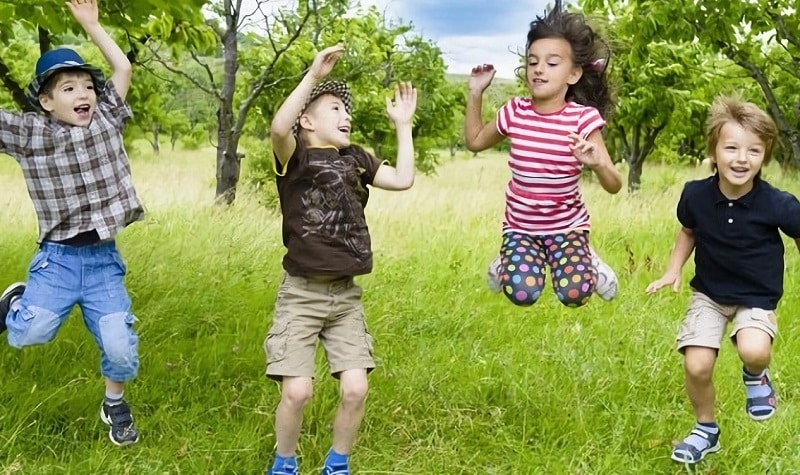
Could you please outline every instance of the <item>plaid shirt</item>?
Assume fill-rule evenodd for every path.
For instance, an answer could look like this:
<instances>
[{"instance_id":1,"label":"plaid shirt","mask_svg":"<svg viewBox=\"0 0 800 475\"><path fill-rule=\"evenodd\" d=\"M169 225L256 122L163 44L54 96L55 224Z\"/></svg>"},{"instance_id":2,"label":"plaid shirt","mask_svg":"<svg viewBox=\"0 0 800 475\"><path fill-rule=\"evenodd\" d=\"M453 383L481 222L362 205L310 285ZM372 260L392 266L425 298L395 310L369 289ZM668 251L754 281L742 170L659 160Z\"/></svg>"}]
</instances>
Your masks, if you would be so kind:
<instances>
[{"instance_id":1,"label":"plaid shirt","mask_svg":"<svg viewBox=\"0 0 800 475\"><path fill-rule=\"evenodd\" d=\"M71 126L36 113L17 114L0 110L0 151L11 156L19 162L38 218L39 232L37 243L46 240L62 241L80 233L95 230L102 240L113 238L127 225L142 218L145 212L134 190L130 167L122 138L123 123L132 117L132 111L109 82L88 127Z\"/></svg>"}]
</instances>

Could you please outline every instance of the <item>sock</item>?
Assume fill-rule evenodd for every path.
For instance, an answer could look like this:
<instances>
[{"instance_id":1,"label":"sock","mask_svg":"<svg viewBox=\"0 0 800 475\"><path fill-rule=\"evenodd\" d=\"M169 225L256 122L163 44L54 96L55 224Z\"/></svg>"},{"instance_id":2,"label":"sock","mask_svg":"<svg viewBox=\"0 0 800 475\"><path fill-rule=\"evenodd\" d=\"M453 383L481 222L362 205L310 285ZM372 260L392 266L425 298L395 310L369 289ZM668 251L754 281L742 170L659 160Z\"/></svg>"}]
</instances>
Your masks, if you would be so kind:
<instances>
[{"instance_id":1,"label":"sock","mask_svg":"<svg viewBox=\"0 0 800 475\"><path fill-rule=\"evenodd\" d=\"M105 393L104 404L112 406L119 404L123 401L123 393L119 393L119 394L111 392L107 389Z\"/></svg>"},{"instance_id":2,"label":"sock","mask_svg":"<svg viewBox=\"0 0 800 475\"><path fill-rule=\"evenodd\" d=\"M9 309L10 311L14 311L18 310L19 305L16 304L21 300L21 296L14 296L16 297L12 297L9 303Z\"/></svg>"},{"instance_id":3,"label":"sock","mask_svg":"<svg viewBox=\"0 0 800 475\"><path fill-rule=\"evenodd\" d=\"M752 385L746 384L745 386L747 398L767 397L771 394L772 390L768 385L764 384ZM766 369L757 375L751 375L747 370L743 368L743 379L746 381L758 381L760 382L765 375Z\"/></svg>"},{"instance_id":4,"label":"sock","mask_svg":"<svg viewBox=\"0 0 800 475\"><path fill-rule=\"evenodd\" d=\"M716 437L711 437L707 439L692 433L684 439L684 442L702 451L716 444ZM695 428L718 437L719 432L719 428L716 422L707 423L709 422L703 423L697 422Z\"/></svg>"},{"instance_id":5,"label":"sock","mask_svg":"<svg viewBox=\"0 0 800 475\"><path fill-rule=\"evenodd\" d=\"M297 468L297 462L296 457L297 456L293 455L286 457L281 456L276 453L272 469L276 470L293 469Z\"/></svg>"},{"instance_id":6,"label":"sock","mask_svg":"<svg viewBox=\"0 0 800 475\"><path fill-rule=\"evenodd\" d=\"M349 455L345 454L339 454L331 448L326 457L325 466L347 465L349 462Z\"/></svg>"}]
</instances>

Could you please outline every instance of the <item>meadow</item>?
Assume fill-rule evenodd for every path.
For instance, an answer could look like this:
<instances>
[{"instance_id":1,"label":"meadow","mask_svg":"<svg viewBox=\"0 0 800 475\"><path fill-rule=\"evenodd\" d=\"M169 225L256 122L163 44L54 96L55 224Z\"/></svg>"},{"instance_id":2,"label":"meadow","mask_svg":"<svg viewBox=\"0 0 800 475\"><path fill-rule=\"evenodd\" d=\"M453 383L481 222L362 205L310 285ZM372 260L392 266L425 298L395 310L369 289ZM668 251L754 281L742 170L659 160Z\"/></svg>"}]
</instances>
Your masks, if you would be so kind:
<instances>
[{"instance_id":1,"label":"meadow","mask_svg":"<svg viewBox=\"0 0 800 475\"><path fill-rule=\"evenodd\" d=\"M373 191L367 211L374 246L375 272L359 278L380 367L371 374L367 415L352 461L354 474L679 474L688 470L669 459L672 443L688 432L694 420L683 387L682 359L674 350L674 337L688 301L693 264L686 265L682 290L645 296L644 287L662 274L678 227L674 209L684 181L709 174L703 168L646 166L641 193L609 195L589 180L582 187L593 217L592 243L620 277L621 292L612 303L595 298L584 309L565 309L550 291L533 307L519 308L485 288L484 271L499 247L506 165L501 154L481 154L478 158L449 160L434 176L421 176L407 192ZM263 474L274 451L273 414L279 398L279 386L264 377L265 359L262 347L281 273L280 217L243 190L233 208L213 206L214 162L212 150L168 152L133 159L134 178L149 215L124 231L117 241L128 266L128 285L139 321L141 373L126 393L143 436L139 444L123 450L111 444L97 414L103 391L97 351L76 310L53 343L20 351L0 345L0 474ZM780 400L779 412L771 420L756 424L745 415L739 363L730 344L723 347L715 375L723 451L707 458L693 473L718 474L800 474L800 390L800 308L798 252L787 239L787 270L772 372ZM0 286L23 279L35 247L36 223L18 166L8 158L0 162L0 206L4 211L0 242ZM320 356L314 399L308 408L299 453L303 474L316 473L329 446L331 422L337 403L337 387ZM764 175L776 185L800 195L800 184L771 167Z\"/></svg>"}]
</instances>

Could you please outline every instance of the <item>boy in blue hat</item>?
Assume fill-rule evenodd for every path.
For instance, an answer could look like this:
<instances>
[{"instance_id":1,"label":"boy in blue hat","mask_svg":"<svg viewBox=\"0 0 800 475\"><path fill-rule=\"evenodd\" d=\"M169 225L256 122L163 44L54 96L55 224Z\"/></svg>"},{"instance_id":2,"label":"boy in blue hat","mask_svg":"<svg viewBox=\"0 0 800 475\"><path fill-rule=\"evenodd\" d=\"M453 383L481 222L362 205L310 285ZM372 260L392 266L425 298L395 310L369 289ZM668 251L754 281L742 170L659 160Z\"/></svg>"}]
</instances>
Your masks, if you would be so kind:
<instances>
[{"instance_id":1,"label":"boy in blue hat","mask_svg":"<svg viewBox=\"0 0 800 475\"><path fill-rule=\"evenodd\" d=\"M30 264L27 283L14 283L0 295L0 333L8 329L8 343L15 348L47 343L53 339L75 304L80 305L84 321L99 347L106 390L100 413L102 421L110 426L109 437L114 444L123 446L135 443L140 439L128 405L123 398L124 384L136 376L139 367L138 338L132 327L135 320L124 281L126 268L113 239L127 225L142 218L144 210L133 187L130 168L122 138L122 128L133 112L124 101L131 82L132 67L126 56L99 23L97 0L72 0L67 4L75 18L104 56L114 72L107 83L100 70L86 63L76 52L69 49L57 49L44 53L37 62L34 79L28 88L29 99L44 114L0 112L0 150L19 161L37 215L39 249Z\"/></svg>"}]
</instances>

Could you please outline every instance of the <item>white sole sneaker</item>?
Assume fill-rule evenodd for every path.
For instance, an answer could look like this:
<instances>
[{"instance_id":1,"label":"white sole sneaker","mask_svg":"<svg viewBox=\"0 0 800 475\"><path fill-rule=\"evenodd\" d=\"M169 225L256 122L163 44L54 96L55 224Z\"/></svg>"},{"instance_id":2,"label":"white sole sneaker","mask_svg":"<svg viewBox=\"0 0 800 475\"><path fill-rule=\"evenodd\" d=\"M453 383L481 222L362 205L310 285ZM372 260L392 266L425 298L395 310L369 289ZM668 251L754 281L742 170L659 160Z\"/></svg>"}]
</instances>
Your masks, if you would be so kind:
<instances>
[{"instance_id":1,"label":"white sole sneaker","mask_svg":"<svg viewBox=\"0 0 800 475\"><path fill-rule=\"evenodd\" d=\"M496 293L500 293L502 290L502 286L500 273L502 268L501 261L502 257L498 255L489 265L486 276L486 282L488 287L491 292Z\"/></svg>"},{"instance_id":2,"label":"white sole sneaker","mask_svg":"<svg viewBox=\"0 0 800 475\"><path fill-rule=\"evenodd\" d=\"M606 301L612 301L618 292L618 279L613 269L600 259L596 252L590 246L590 251L592 255L592 264L596 271L596 280L595 293Z\"/></svg>"}]
</instances>

